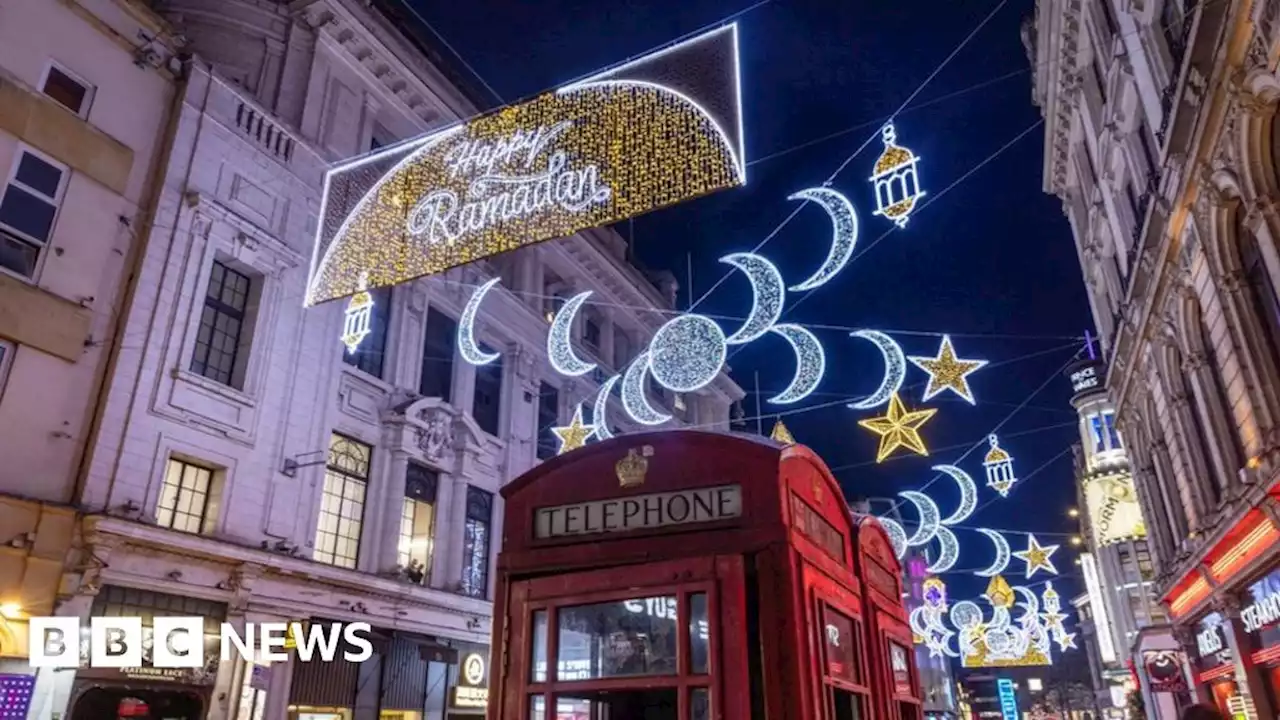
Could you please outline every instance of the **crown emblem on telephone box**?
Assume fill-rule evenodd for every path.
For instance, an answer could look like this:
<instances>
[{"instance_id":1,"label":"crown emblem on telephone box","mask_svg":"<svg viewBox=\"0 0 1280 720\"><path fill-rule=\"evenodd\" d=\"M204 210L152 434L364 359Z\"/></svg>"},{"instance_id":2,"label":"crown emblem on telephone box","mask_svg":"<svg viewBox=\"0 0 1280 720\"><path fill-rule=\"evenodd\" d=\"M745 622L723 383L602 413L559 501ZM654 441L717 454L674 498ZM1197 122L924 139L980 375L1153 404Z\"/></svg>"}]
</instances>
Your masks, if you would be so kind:
<instances>
[{"instance_id":1,"label":"crown emblem on telephone box","mask_svg":"<svg viewBox=\"0 0 1280 720\"><path fill-rule=\"evenodd\" d=\"M644 484L649 463L647 458L652 457L654 451L652 446L646 445L641 448L632 448L628 449L627 455L616 463L615 469L621 487L625 488L639 486Z\"/></svg>"}]
</instances>

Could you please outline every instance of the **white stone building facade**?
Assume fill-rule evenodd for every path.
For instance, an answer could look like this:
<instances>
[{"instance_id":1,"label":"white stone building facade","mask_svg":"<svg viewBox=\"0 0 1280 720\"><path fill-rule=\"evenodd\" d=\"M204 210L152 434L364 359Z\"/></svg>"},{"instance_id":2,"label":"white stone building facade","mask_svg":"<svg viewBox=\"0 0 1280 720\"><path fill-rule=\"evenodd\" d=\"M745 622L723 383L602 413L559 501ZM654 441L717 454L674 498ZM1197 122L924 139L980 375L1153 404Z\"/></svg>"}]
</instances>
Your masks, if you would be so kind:
<instances>
[{"instance_id":1,"label":"white stone building facade","mask_svg":"<svg viewBox=\"0 0 1280 720\"><path fill-rule=\"evenodd\" d=\"M627 244L610 230L592 230L375 293L373 331L353 355L342 346L343 303L302 308L323 174L329 165L474 115L478 110L425 46L405 35L378 4L347 0L280 3L263 0L162 0L152 7L190 52L177 86L181 99L161 178L153 226L147 236L82 477L81 536L63 579L58 615L201 614L212 622L363 621L375 627L377 662L346 666L223 663L198 672L83 670L42 679L32 719L98 717L122 700L137 699L171 716L276 720L315 711L358 720L394 710L407 718L481 717L484 709L454 704L449 693L465 655L488 655L494 561L502 533L500 486L556 451L550 427L567 421L577 403L592 400L599 381L626 366L672 309L676 285L668 278L655 283L629 261ZM563 298L585 288L596 291L575 332L582 355L600 362L599 374L569 381L554 374L545 357L547 318ZM724 376L702 392L659 400L684 424L728 430L730 406L744 394ZM485 300L476 324L479 342L502 353L499 361L477 369L455 351L456 320L474 288L496 274L506 281ZM615 404L613 432L631 430Z\"/></svg>"},{"instance_id":2,"label":"white stone building facade","mask_svg":"<svg viewBox=\"0 0 1280 720\"><path fill-rule=\"evenodd\" d=\"M66 0L62 2L29 2L0 4L0 430L0 657L0 675L30 676L27 618L53 613L64 561L76 530L75 502L89 449L94 416L122 316L128 282L144 246L165 149L164 140L174 119L177 75L176 44L159 18L142 6L126 0Z\"/></svg>"},{"instance_id":3,"label":"white stone building facade","mask_svg":"<svg viewBox=\"0 0 1280 720\"><path fill-rule=\"evenodd\" d=\"M1154 562L1156 594L1166 606L1185 663L1189 694L1232 715L1271 717L1280 704L1274 619L1259 624L1256 609L1280 581L1280 507L1277 503L1280 454L1280 257L1276 239L1280 237L1280 171L1275 114L1280 87L1275 70L1280 53L1280 2L1088 1L1039 0L1024 33L1034 70L1033 99L1045 115L1045 189L1061 198L1075 238L1106 362L1108 394L1125 437ZM1147 692L1153 685L1143 661L1169 648L1150 628L1141 628L1130 650ZM1174 717L1176 688L1146 706L1151 717Z\"/></svg>"}]
</instances>

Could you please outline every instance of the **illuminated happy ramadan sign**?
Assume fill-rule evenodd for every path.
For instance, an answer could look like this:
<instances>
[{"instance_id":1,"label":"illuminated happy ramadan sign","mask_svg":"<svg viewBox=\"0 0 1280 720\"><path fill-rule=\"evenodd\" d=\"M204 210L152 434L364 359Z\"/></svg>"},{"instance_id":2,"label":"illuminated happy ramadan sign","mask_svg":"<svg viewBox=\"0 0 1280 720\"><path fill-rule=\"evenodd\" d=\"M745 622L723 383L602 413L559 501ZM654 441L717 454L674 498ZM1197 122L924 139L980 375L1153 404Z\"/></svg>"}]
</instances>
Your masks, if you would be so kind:
<instances>
[{"instance_id":1,"label":"illuminated happy ramadan sign","mask_svg":"<svg viewBox=\"0 0 1280 720\"><path fill-rule=\"evenodd\" d=\"M736 26L730 25L540 96L338 166L327 173L306 302L308 306L352 295L361 290L394 285L524 246L611 224L646 212L745 183Z\"/></svg>"}]
</instances>

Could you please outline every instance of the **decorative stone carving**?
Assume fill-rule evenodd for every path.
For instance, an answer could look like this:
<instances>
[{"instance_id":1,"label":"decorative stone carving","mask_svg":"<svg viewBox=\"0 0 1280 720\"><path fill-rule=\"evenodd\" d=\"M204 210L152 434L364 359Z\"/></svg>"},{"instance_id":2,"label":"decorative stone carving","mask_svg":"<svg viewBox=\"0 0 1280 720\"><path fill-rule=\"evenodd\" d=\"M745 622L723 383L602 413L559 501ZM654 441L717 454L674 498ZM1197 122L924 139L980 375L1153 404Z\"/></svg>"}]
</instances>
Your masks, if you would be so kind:
<instances>
[{"instance_id":1,"label":"decorative stone carving","mask_svg":"<svg viewBox=\"0 0 1280 720\"><path fill-rule=\"evenodd\" d=\"M1227 592L1223 592L1214 599L1214 607L1226 617L1234 619L1239 619L1243 604L1239 597L1233 593Z\"/></svg>"},{"instance_id":2,"label":"decorative stone carving","mask_svg":"<svg viewBox=\"0 0 1280 720\"><path fill-rule=\"evenodd\" d=\"M437 463L441 461L444 451L452 445L453 436L450 419L444 410L438 408L420 411L418 418L426 427L417 429L417 445L427 459Z\"/></svg>"}]
</instances>

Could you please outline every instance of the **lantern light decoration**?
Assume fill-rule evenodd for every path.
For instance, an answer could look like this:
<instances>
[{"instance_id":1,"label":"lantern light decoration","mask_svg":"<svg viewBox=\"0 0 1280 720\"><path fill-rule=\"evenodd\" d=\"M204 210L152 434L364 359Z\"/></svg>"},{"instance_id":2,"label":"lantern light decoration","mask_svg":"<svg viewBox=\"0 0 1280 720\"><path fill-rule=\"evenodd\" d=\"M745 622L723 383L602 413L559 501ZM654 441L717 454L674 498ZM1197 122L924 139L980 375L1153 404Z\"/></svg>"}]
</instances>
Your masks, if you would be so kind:
<instances>
[{"instance_id":1,"label":"lantern light decoration","mask_svg":"<svg viewBox=\"0 0 1280 720\"><path fill-rule=\"evenodd\" d=\"M347 349L348 353L355 353L360 343L370 332L370 323L374 301L367 288L368 284L368 273L362 273L359 279L359 290L351 298L344 312L344 327L341 339Z\"/></svg>"},{"instance_id":2,"label":"lantern light decoration","mask_svg":"<svg viewBox=\"0 0 1280 720\"><path fill-rule=\"evenodd\" d=\"M1003 497L1007 497L1011 488L1017 481L1013 468L1013 457L1000 447L997 435L991 434L988 439L990 447L983 464L986 472L987 486L993 489Z\"/></svg>"},{"instance_id":3,"label":"lantern light decoration","mask_svg":"<svg viewBox=\"0 0 1280 720\"><path fill-rule=\"evenodd\" d=\"M896 144L896 130L891 122L882 129L882 139L884 149L874 166L871 178L876 196L877 208L874 214L889 219L900 228L905 226L919 199L926 194L919 187L917 165L920 159L909 150Z\"/></svg>"}]
</instances>

